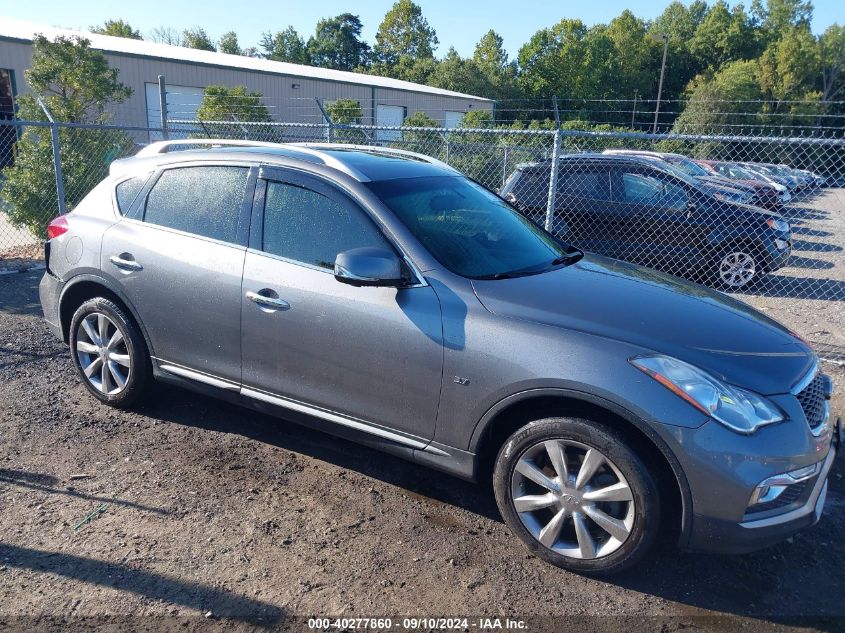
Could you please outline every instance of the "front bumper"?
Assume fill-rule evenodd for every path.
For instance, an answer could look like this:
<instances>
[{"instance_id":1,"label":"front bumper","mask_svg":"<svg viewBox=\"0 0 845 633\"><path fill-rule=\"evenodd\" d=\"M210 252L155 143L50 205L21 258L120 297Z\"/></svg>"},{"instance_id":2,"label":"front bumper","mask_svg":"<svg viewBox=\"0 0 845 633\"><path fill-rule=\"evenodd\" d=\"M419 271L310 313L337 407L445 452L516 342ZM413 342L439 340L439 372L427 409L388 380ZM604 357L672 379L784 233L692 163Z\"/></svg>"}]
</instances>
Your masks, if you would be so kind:
<instances>
[{"instance_id":1,"label":"front bumper","mask_svg":"<svg viewBox=\"0 0 845 633\"><path fill-rule=\"evenodd\" d=\"M746 520L738 523L713 518L694 515L691 536L688 547L695 550L732 554L746 553L773 545L818 522L822 514L827 494L829 472L835 458L836 450L832 447L823 463L821 471L807 499L801 506L790 511L763 518Z\"/></svg>"}]
</instances>

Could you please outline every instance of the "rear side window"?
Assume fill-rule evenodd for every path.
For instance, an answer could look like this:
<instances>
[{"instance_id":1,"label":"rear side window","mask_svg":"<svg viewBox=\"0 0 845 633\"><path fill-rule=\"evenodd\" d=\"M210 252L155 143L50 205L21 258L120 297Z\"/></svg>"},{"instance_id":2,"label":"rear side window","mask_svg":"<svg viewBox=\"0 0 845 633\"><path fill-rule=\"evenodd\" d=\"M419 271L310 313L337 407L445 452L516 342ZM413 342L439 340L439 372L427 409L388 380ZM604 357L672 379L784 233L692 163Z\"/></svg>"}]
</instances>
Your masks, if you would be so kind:
<instances>
[{"instance_id":1,"label":"rear side window","mask_svg":"<svg viewBox=\"0 0 845 633\"><path fill-rule=\"evenodd\" d=\"M561 170L558 182L558 190L560 194L569 196L606 201L610 200L609 176L607 169L586 169L574 171Z\"/></svg>"},{"instance_id":2,"label":"rear side window","mask_svg":"<svg viewBox=\"0 0 845 633\"><path fill-rule=\"evenodd\" d=\"M350 204L345 204L309 189L281 182L268 182L265 201L262 251L294 261L332 270L337 254L346 250L361 247L379 247L393 250L386 240L368 218Z\"/></svg>"},{"instance_id":3,"label":"rear side window","mask_svg":"<svg viewBox=\"0 0 845 633\"><path fill-rule=\"evenodd\" d=\"M118 183L115 189L115 193L118 209L121 215L126 215L135 199L142 189L150 174L145 174L144 176L132 178Z\"/></svg>"},{"instance_id":4,"label":"rear side window","mask_svg":"<svg viewBox=\"0 0 845 633\"><path fill-rule=\"evenodd\" d=\"M153 187L147 198L144 217L145 222L159 225L226 242L236 242L239 219L242 207L248 172L246 167L207 166L173 168L164 172Z\"/></svg>"}]
</instances>

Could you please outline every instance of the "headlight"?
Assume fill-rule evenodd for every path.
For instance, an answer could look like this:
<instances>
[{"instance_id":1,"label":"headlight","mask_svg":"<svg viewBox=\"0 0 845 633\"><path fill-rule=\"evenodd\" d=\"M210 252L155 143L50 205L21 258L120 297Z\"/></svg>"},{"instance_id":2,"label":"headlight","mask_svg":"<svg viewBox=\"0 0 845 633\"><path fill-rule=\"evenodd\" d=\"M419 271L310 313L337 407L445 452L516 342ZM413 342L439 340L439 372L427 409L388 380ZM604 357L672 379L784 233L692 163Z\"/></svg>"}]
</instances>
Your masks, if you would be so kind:
<instances>
[{"instance_id":1,"label":"headlight","mask_svg":"<svg viewBox=\"0 0 845 633\"><path fill-rule=\"evenodd\" d=\"M776 405L759 395L735 386L725 384L699 368L672 357L656 355L631 358L631 363L703 413L713 418L735 432L746 434L754 433L759 427L786 419Z\"/></svg>"},{"instance_id":2,"label":"headlight","mask_svg":"<svg viewBox=\"0 0 845 633\"><path fill-rule=\"evenodd\" d=\"M784 220L774 218L770 218L766 220L767 225L772 229L776 231L783 232L790 232L790 227L789 223Z\"/></svg>"}]
</instances>

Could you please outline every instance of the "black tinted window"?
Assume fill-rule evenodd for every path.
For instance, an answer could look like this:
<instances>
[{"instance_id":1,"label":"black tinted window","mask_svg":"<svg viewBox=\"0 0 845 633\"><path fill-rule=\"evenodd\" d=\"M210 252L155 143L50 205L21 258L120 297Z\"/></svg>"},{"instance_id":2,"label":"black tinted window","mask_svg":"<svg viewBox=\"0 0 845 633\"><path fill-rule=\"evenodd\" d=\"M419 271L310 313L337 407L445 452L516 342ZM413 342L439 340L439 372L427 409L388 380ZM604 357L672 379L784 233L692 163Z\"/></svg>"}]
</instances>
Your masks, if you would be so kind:
<instances>
[{"instance_id":1,"label":"black tinted window","mask_svg":"<svg viewBox=\"0 0 845 633\"><path fill-rule=\"evenodd\" d=\"M640 206L655 206L673 210L685 209L687 201L686 193L683 188L671 182L649 175L634 173L623 173L622 178L624 197L625 202Z\"/></svg>"},{"instance_id":2,"label":"black tinted window","mask_svg":"<svg viewBox=\"0 0 845 633\"><path fill-rule=\"evenodd\" d=\"M238 223L241 211L248 170L243 167L204 166L171 169L164 172L151 190L147 198L144 221L227 242L236 242Z\"/></svg>"},{"instance_id":3,"label":"black tinted window","mask_svg":"<svg viewBox=\"0 0 845 633\"><path fill-rule=\"evenodd\" d=\"M387 242L368 218L350 203L343 203L306 188L280 182L268 182L265 202L262 250L291 260L325 268L333 269L337 253L364 246L391 248Z\"/></svg>"},{"instance_id":4,"label":"black tinted window","mask_svg":"<svg viewBox=\"0 0 845 633\"><path fill-rule=\"evenodd\" d=\"M120 183L116 186L115 193L119 212L124 215L128 212L135 199L140 192L147 180L148 174L141 177L137 177L126 180Z\"/></svg>"}]
</instances>

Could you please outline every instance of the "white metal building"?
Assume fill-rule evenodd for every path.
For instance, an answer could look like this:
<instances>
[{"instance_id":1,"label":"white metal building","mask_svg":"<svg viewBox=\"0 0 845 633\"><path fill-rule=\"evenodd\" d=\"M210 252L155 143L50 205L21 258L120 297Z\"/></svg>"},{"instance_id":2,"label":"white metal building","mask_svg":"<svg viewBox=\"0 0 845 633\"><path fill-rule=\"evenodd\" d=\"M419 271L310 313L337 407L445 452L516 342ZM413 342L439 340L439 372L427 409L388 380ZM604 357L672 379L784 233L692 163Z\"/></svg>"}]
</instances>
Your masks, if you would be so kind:
<instances>
[{"instance_id":1,"label":"white metal building","mask_svg":"<svg viewBox=\"0 0 845 633\"><path fill-rule=\"evenodd\" d=\"M168 119L193 119L202 97L203 90L207 85L244 86L251 91L260 92L274 120L290 122L322 122L314 98L326 103L340 98L356 100L362 105L363 124L400 125L406 116L421 111L448 127L455 127L466 112L476 109L493 110L493 101L484 98L389 78L192 49L144 41L113 37L0 18L0 82L9 83L8 92L14 95L28 91L24 73L31 61L33 35L39 33L51 39L59 35L79 35L89 39L92 47L103 52L111 66L119 70L119 80L134 91L125 103L114 106L114 120L125 125L159 127L161 119L159 102L158 75L166 77Z\"/></svg>"}]
</instances>

